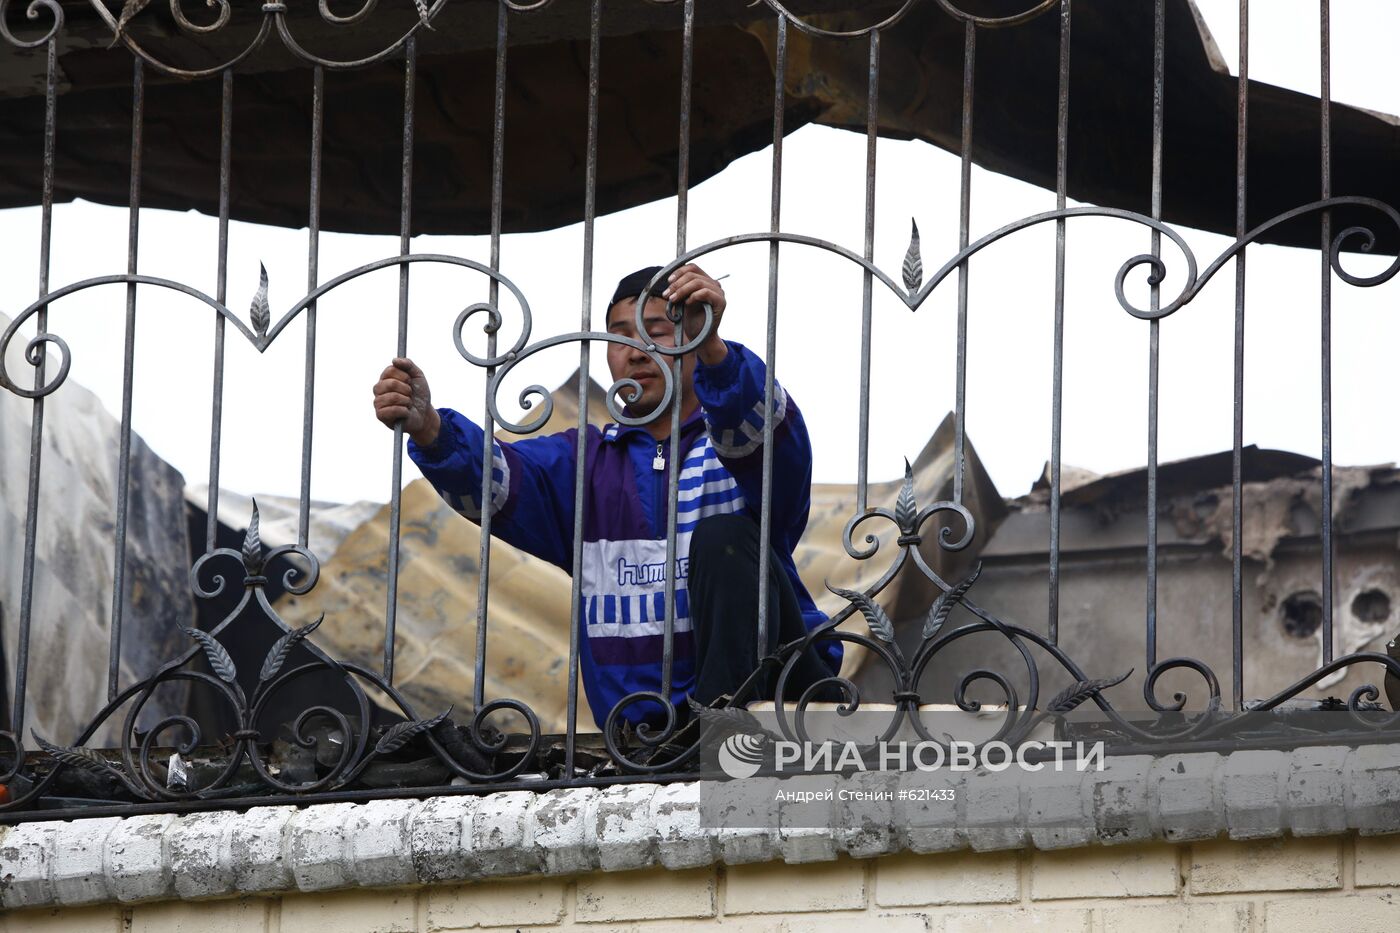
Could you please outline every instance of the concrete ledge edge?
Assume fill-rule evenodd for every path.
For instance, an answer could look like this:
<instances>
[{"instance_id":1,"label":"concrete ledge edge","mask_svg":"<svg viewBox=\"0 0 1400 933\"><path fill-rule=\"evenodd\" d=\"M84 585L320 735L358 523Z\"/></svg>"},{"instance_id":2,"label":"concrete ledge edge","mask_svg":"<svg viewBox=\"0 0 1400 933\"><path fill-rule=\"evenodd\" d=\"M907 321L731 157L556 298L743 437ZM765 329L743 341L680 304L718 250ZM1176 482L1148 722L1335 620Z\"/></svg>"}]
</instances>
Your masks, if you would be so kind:
<instances>
[{"instance_id":1,"label":"concrete ledge edge","mask_svg":"<svg viewBox=\"0 0 1400 933\"><path fill-rule=\"evenodd\" d=\"M1102 771L1031 773L1010 778L1006 772L866 773L851 779L872 789L940 786L952 789L956 800L835 801L830 828L792 828L781 811L773 829L717 828L700 825L701 790L725 794L724 783L639 784L349 803L256 807L249 810L36 822L0 827L0 905L14 909L440 883L526 875L562 875L663 866L673 869L779 860L792 864L833 859L841 852L860 859L897 853L1034 848L1045 850L1154 841L1173 843L1220 838L1253 839L1360 832L1365 835L1400 832L1400 746L1372 745L1354 748L1334 746L1275 751L1108 757ZM754 778L777 791L778 780Z\"/></svg>"}]
</instances>

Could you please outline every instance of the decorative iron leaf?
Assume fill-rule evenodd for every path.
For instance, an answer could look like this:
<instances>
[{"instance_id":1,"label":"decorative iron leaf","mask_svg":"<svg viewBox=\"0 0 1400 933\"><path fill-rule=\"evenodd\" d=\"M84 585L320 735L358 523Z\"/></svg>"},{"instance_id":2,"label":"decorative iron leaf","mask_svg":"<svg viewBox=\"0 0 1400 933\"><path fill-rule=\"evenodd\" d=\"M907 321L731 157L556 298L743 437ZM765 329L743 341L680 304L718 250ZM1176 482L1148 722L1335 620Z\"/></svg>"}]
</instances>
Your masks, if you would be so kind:
<instances>
[{"instance_id":1,"label":"decorative iron leaf","mask_svg":"<svg viewBox=\"0 0 1400 933\"><path fill-rule=\"evenodd\" d=\"M260 283L251 304L250 313L250 319L259 338L266 336L270 323L270 308L268 298L269 278L264 264L260 263Z\"/></svg>"},{"instance_id":2,"label":"decorative iron leaf","mask_svg":"<svg viewBox=\"0 0 1400 933\"><path fill-rule=\"evenodd\" d=\"M913 486L912 468L906 457L904 481L898 496L895 510L896 520L901 532L905 534L912 534L914 530L914 523L917 516L917 505L914 497Z\"/></svg>"},{"instance_id":3,"label":"decorative iron leaf","mask_svg":"<svg viewBox=\"0 0 1400 933\"><path fill-rule=\"evenodd\" d=\"M693 714L703 723L725 733L768 734L755 715L740 707L710 707L699 703L692 698L688 702Z\"/></svg>"},{"instance_id":4,"label":"decorative iron leaf","mask_svg":"<svg viewBox=\"0 0 1400 933\"><path fill-rule=\"evenodd\" d=\"M259 510L253 498L251 519L242 546L242 556L246 571L251 575L257 575L262 570L262 553L259 532Z\"/></svg>"},{"instance_id":5,"label":"decorative iron leaf","mask_svg":"<svg viewBox=\"0 0 1400 933\"><path fill-rule=\"evenodd\" d=\"M946 622L953 608L960 603L980 574L982 566L979 561L968 576L938 598L930 609L923 626L923 637L926 641L936 636Z\"/></svg>"},{"instance_id":6,"label":"decorative iron leaf","mask_svg":"<svg viewBox=\"0 0 1400 933\"><path fill-rule=\"evenodd\" d=\"M450 707L431 719L414 720L395 724L385 731L377 743L375 749L375 754L388 754L397 750L421 733L432 730L448 716L451 711Z\"/></svg>"},{"instance_id":7,"label":"decorative iron leaf","mask_svg":"<svg viewBox=\"0 0 1400 933\"><path fill-rule=\"evenodd\" d=\"M1131 668L1118 678L1078 681L1054 696L1046 706L1048 712L1068 712L1101 691L1116 685L1127 679L1134 672Z\"/></svg>"},{"instance_id":8,"label":"decorative iron leaf","mask_svg":"<svg viewBox=\"0 0 1400 933\"><path fill-rule=\"evenodd\" d=\"M264 683L271 681L280 670L291 650L314 631L324 620L324 612L317 619L285 634L277 640L267 654L259 674L259 682Z\"/></svg>"},{"instance_id":9,"label":"decorative iron leaf","mask_svg":"<svg viewBox=\"0 0 1400 933\"><path fill-rule=\"evenodd\" d=\"M862 592L832 587L828 584L828 590L856 605L864 616L873 636L889 644L894 644L894 635L893 624L881 606L880 606Z\"/></svg>"},{"instance_id":10,"label":"decorative iron leaf","mask_svg":"<svg viewBox=\"0 0 1400 933\"><path fill-rule=\"evenodd\" d=\"M61 764L77 767L92 773L108 777L125 785L127 783L121 770L104 759L97 752L81 747L67 747L57 746L49 742L37 733L31 731L40 748Z\"/></svg>"},{"instance_id":11,"label":"decorative iron leaf","mask_svg":"<svg viewBox=\"0 0 1400 933\"><path fill-rule=\"evenodd\" d=\"M429 29L433 28L430 21L429 14L429 4L423 0L414 0L414 4L421 22Z\"/></svg>"},{"instance_id":12,"label":"decorative iron leaf","mask_svg":"<svg viewBox=\"0 0 1400 933\"><path fill-rule=\"evenodd\" d=\"M184 628L185 633L196 640L202 647L216 676L228 683L232 684L236 682L237 674L236 668L231 657L219 641L207 632L194 628Z\"/></svg>"},{"instance_id":13,"label":"decorative iron leaf","mask_svg":"<svg viewBox=\"0 0 1400 933\"><path fill-rule=\"evenodd\" d=\"M911 240L902 266L903 280L906 288L911 294L919 289L922 283L923 275L920 248L920 237L916 221L911 218Z\"/></svg>"},{"instance_id":14,"label":"decorative iron leaf","mask_svg":"<svg viewBox=\"0 0 1400 933\"><path fill-rule=\"evenodd\" d=\"M118 41L120 37L125 31L129 21L149 4L150 0L125 0L118 18L116 32L114 36L113 45Z\"/></svg>"}]
</instances>

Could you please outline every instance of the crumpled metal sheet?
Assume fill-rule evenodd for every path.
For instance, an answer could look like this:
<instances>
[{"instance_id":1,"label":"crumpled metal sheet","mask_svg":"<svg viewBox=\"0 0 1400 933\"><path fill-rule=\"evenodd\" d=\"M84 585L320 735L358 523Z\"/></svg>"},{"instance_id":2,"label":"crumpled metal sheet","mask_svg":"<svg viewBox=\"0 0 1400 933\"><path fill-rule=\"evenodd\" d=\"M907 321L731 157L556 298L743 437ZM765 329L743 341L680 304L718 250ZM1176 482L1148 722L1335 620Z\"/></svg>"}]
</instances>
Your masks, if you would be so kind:
<instances>
[{"instance_id":1,"label":"crumpled metal sheet","mask_svg":"<svg viewBox=\"0 0 1400 933\"><path fill-rule=\"evenodd\" d=\"M582 219L586 133L588 16L585 4L556 2L542 10L510 18L503 217L506 232L552 229ZM413 232L473 234L489 230L496 4L448 4L420 37ZM1146 212L1150 204L1153 0L1110 0L1073 6L1068 195L1079 201ZM679 135L680 7L637 2L607 5L602 25L597 210L601 215L675 194ZM1234 236L1237 88L1189 0L1166 3L1164 221ZM296 227L307 224L311 68L293 60L273 39L239 67L235 84L231 208L234 219ZM66 0L67 24L61 42L55 199L127 205L131 63L84 0ZM771 141L773 11L763 4L719 0L697 6L689 181L694 185ZM321 229L397 234L400 220L402 64L394 62L362 71L327 73ZM1053 189L1056 152L1059 20L1053 11L1019 27L978 31L973 160L986 168ZM879 132L886 137L921 139L956 153L960 143L963 27L932 2L917 4L882 36ZM217 212L219 81L179 82L147 70L143 204L167 209ZM1320 109L1316 98L1255 82L1250 87L1248 217L1252 225L1318 197ZM813 122L864 132L869 50L864 41L816 40L790 28L785 131ZM7 49L0 56L0 208L37 203L40 192L44 57ZM1400 138L1394 118L1334 102L1331 112L1333 189L1346 194L1400 202ZM129 29L155 56L188 68L226 61L251 38L262 15L253 7L238 10L223 31L195 40L181 33L159 3L134 16ZM411 6L381 10L354 28L326 26L311 4L290 4L289 28L318 54L351 58L385 47L417 18ZM793 0L787 7L825 27L869 26L895 10L839 0ZM1400 249L1400 233L1374 211L1336 210L1335 231L1359 222L1375 228L1378 252ZM1271 231L1262 241L1318 248L1318 221L1314 215ZM960 0L973 11L1028 4Z\"/></svg>"}]
</instances>

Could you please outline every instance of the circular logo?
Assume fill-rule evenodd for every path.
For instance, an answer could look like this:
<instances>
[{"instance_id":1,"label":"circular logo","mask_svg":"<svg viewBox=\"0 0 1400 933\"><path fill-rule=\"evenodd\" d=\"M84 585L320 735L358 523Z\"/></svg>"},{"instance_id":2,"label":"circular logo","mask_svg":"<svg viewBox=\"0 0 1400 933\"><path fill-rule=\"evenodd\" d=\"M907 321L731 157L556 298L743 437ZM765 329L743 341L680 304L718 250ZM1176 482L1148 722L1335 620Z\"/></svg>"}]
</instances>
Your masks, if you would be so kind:
<instances>
[{"instance_id":1,"label":"circular logo","mask_svg":"<svg viewBox=\"0 0 1400 933\"><path fill-rule=\"evenodd\" d=\"M753 777L760 769L763 759L763 748L766 736L741 733L731 735L724 740L717 754L719 766L724 773L731 778L740 779Z\"/></svg>"}]
</instances>

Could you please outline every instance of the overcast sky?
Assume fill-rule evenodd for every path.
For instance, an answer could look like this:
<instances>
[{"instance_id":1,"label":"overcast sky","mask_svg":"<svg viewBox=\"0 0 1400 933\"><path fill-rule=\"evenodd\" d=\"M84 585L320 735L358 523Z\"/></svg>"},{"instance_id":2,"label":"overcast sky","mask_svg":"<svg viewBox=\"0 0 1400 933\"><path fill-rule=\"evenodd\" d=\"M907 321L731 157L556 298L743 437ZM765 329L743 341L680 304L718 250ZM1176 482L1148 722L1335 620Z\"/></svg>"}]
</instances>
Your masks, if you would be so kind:
<instances>
[{"instance_id":1,"label":"overcast sky","mask_svg":"<svg viewBox=\"0 0 1400 933\"><path fill-rule=\"evenodd\" d=\"M1049 456L1054 233L1050 224L1007 239L977 256L971 270L967 424L970 437L1004 496L1025 493ZM1113 296L1113 277L1120 263L1149 245L1146 229L1121 222L1084 218L1069 223L1063 462L1102 472L1139 466L1146 458L1147 324L1124 314ZM371 418L369 386L394 350L398 273L391 268L339 289L320 303L312 496L321 500L388 499L391 436ZM855 478L861 276L858 268L818 251L783 248L777 373L803 411L815 444L817 481L849 482ZM1318 262L1315 251L1250 247L1245 443L1320 454ZM874 315L870 471L873 480L896 477L953 405L956 286L952 276L915 315L878 290ZM194 484L207 476L213 316L204 305L161 289L141 289L136 346L135 429ZM221 479L239 492L295 494L299 478L304 317L261 356L229 332ZM1160 426L1162 461L1226 449L1231 445L1233 274L1227 267L1198 299L1163 323ZM1400 437L1386 408L1400 327L1394 282L1371 290L1338 283L1334 290L1334 458L1339 465L1400 461ZM897 277L913 216L920 222L925 269L936 268L957 249L958 160L923 142L880 141L875 260ZM812 126L792 134L786 143L782 228L862 248L865 143L861 135ZM451 345L451 325L460 307L485 298L484 278L421 264L412 273L409 350L429 374L436 402L480 414L484 379ZM1392 51L1400 14L1393 0L1348 0L1333 6L1334 98L1385 112L1400 112L1400 68ZM501 266L533 303L534 340L579 328L583 228L506 237ZM120 411L124 289L112 287L84 292L54 305L50 325L73 349L71 380L95 390L112 412ZM1251 77L1315 95L1318 89L1317 0L1267 0L1252 7ZM228 306L244 314L266 263L274 320L304 293L307 232L233 223L230 237ZM731 234L767 230L770 153L765 150L740 160L692 191L689 241L693 246ZM594 327L616 278L638 266L667 260L674 237L675 202L672 198L597 220ZM55 209L52 285L125 269L126 210L76 203ZM142 214L140 270L214 291L217 221L202 215L149 211ZM762 351L766 310L767 248L756 244L710 257L703 266L724 281L731 302L722 333ZM36 292L38 209L0 211L6 274L0 282L0 308L12 316L32 301ZM972 236L1054 206L1054 193L973 169ZM397 253L397 238L323 234L320 264L322 281L359 264ZM531 381L554 387L578 366L577 344L535 356L500 393L504 410ZM1236 0L1197 0L1232 71L1237 57ZM412 249L488 259L488 238L421 236ZM1202 267L1229 244L1225 238L1185 230ZM1182 264L1167 245L1168 295L1181 285ZM601 345L594 351L594 377L609 384ZM1355 271L1373 271L1384 264L1366 257L1346 261ZM507 308L503 339L514 339L520 319Z\"/></svg>"}]
</instances>

